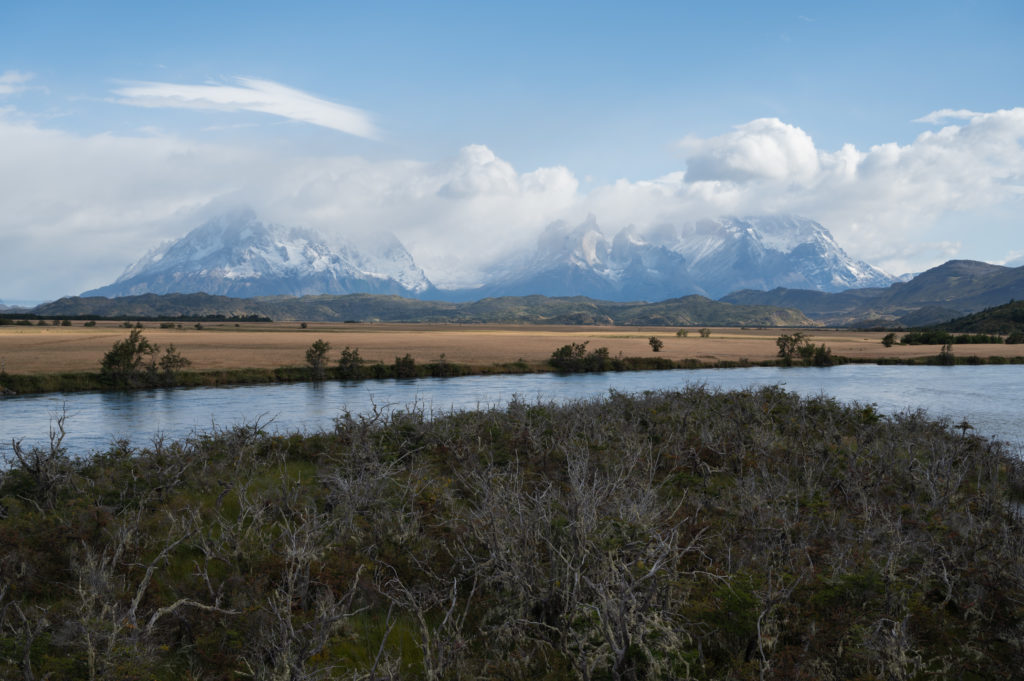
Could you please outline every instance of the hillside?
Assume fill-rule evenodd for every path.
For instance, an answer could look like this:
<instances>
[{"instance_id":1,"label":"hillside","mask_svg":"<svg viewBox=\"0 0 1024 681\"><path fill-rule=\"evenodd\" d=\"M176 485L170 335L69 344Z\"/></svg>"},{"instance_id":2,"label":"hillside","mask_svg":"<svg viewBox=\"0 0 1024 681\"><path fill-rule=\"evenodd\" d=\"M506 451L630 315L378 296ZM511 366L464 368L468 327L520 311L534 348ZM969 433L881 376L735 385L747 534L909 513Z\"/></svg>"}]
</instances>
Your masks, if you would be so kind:
<instances>
[{"instance_id":1,"label":"hillside","mask_svg":"<svg viewBox=\"0 0 1024 681\"><path fill-rule=\"evenodd\" d=\"M769 305L796 308L815 321L829 325L875 325L908 326L934 325L957 317L1024 297L1024 267L1011 268L976 261L953 260L919 274L909 281L895 283L885 288L853 289L836 293L779 288L769 291L742 290L725 296L720 301L748 305Z\"/></svg>"},{"instance_id":2,"label":"hillside","mask_svg":"<svg viewBox=\"0 0 1024 681\"><path fill-rule=\"evenodd\" d=\"M53 447L23 452L0 475L2 607L0 674L3 678L228 679L242 671L256 679L733 679L737 681L806 679L1019 679L1024 657L1019 641L1024 593L1024 528L1018 509L1024 493L1024 464L999 446L911 413L885 418L870 407L844 407L825 397L802 399L777 387L729 393L694 387L681 392L622 394L565 405L514 401L506 409L431 415L416 407L359 418L345 414L330 433L278 435L259 422L138 449L126 440L84 459L62 448L57 428Z\"/></svg>"},{"instance_id":3,"label":"hillside","mask_svg":"<svg viewBox=\"0 0 1024 681\"><path fill-rule=\"evenodd\" d=\"M687 325L760 326L804 326L814 324L806 316L794 310L767 306L737 305L715 301L701 296L691 296L654 303L619 303L580 297L558 298L539 296L488 298L468 303L424 301L390 295L356 294L336 296L233 298L198 293L130 296L110 299L101 297L65 298L39 306L33 310L35 314L52 317L91 317L122 318L221 315L228 317L264 316L275 320L464 323L631 324L678 326Z\"/></svg>"},{"instance_id":4,"label":"hillside","mask_svg":"<svg viewBox=\"0 0 1024 681\"><path fill-rule=\"evenodd\" d=\"M934 328L950 332L999 334L1024 333L1024 301L1012 301L1007 304L985 309L979 312L952 320L935 326Z\"/></svg>"}]
</instances>

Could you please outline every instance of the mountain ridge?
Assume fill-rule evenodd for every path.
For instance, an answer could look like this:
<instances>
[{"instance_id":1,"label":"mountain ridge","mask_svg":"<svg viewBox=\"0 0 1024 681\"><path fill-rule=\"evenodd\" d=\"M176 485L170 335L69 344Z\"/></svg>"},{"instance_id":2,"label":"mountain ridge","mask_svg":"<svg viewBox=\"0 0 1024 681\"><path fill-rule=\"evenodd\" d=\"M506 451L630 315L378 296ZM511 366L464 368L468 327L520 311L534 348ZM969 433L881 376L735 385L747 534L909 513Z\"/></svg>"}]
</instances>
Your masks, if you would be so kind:
<instances>
[{"instance_id":1,"label":"mountain ridge","mask_svg":"<svg viewBox=\"0 0 1024 681\"><path fill-rule=\"evenodd\" d=\"M275 320L449 323L500 323L649 325L664 326L706 325L725 326L806 326L814 323L798 311L764 306L732 305L696 295L653 303L604 301L581 296L569 297L539 296L487 298L471 302L426 301L391 295L362 294L240 298L194 293L189 294L147 294L115 298L95 297L68 297L36 307L32 313L50 317L96 317L117 318L221 315L227 317L265 316Z\"/></svg>"},{"instance_id":2,"label":"mountain ridge","mask_svg":"<svg viewBox=\"0 0 1024 681\"><path fill-rule=\"evenodd\" d=\"M740 290L724 296L719 300L736 304L785 306L798 309L814 320L829 325L865 325L920 326L936 324L1024 297L1024 266L1013 268L970 260L951 260L919 274L906 282L897 282L885 288L854 289L835 293L778 288L768 291Z\"/></svg>"}]
</instances>

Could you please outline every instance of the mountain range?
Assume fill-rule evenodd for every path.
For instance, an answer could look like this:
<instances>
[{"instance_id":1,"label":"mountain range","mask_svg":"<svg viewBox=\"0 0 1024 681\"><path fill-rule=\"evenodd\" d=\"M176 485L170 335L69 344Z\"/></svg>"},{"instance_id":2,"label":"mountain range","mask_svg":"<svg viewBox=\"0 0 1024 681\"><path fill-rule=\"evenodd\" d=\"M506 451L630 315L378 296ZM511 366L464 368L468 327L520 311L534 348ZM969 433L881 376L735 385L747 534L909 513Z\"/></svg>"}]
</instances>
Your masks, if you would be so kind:
<instances>
[{"instance_id":1,"label":"mountain range","mask_svg":"<svg viewBox=\"0 0 1024 681\"><path fill-rule=\"evenodd\" d=\"M576 227L555 222L541 235L536 251L495 272L492 281L478 289L458 293L464 296L524 295L540 292L550 295L574 295L582 293L608 300L659 300L695 293L715 298L739 289L767 289L784 286L823 291L838 291L858 287L885 286L897 280L889 274L848 256L822 224L794 216L760 216L743 218L730 217L695 222L683 226L665 225L644 234L629 226L608 239L592 216Z\"/></svg>"},{"instance_id":2,"label":"mountain range","mask_svg":"<svg viewBox=\"0 0 1024 681\"><path fill-rule=\"evenodd\" d=\"M714 298L739 289L769 289L782 286L824 291L885 286L897 280L878 269L849 257L823 226L809 219L787 216L728 217L678 226L663 225L644 233L630 226L608 238L592 216L575 227L558 221L541 233L535 248L491 265L480 286L453 290L436 289L397 238L389 235L368 245L341 244L332 249L321 235L310 230L262 223L252 211L242 210L215 217L177 240L159 246L132 265L112 284L88 291L81 295L113 297L128 295L201 292L236 297L362 293L391 294L417 298L465 301L491 297L541 295L559 297L583 295L609 301L656 301L697 294Z\"/></svg>"}]
</instances>

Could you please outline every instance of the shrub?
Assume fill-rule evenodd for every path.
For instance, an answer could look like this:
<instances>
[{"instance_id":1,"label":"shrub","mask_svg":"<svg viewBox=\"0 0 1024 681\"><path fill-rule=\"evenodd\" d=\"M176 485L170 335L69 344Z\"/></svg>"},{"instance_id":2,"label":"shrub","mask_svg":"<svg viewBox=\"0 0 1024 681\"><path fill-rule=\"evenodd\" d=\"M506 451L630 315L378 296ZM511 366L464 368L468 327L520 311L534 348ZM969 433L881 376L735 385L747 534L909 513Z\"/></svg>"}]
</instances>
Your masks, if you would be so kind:
<instances>
[{"instance_id":1,"label":"shrub","mask_svg":"<svg viewBox=\"0 0 1024 681\"><path fill-rule=\"evenodd\" d=\"M776 343L778 350L777 354L784 365L789 366L792 362L800 347L804 342L806 338L805 334L798 332L793 334L782 334L777 338Z\"/></svg>"},{"instance_id":2,"label":"shrub","mask_svg":"<svg viewBox=\"0 0 1024 681\"><path fill-rule=\"evenodd\" d=\"M155 373L155 366L153 358L159 348L142 336L141 330L133 328L126 339L115 342L110 351L106 353L101 361L101 378L106 382L116 387L135 387L143 382L143 373Z\"/></svg>"},{"instance_id":3,"label":"shrub","mask_svg":"<svg viewBox=\"0 0 1024 681\"><path fill-rule=\"evenodd\" d=\"M938 357L938 363L944 365L951 365L955 364L955 358L952 349L952 343L945 343L940 350Z\"/></svg>"},{"instance_id":4,"label":"shrub","mask_svg":"<svg viewBox=\"0 0 1024 681\"><path fill-rule=\"evenodd\" d=\"M887 348L892 347L896 341L896 333L891 332L883 337L882 342L883 346Z\"/></svg>"},{"instance_id":5,"label":"shrub","mask_svg":"<svg viewBox=\"0 0 1024 681\"><path fill-rule=\"evenodd\" d=\"M595 372L607 370L610 360L610 353L606 347L598 348L588 353L586 350L589 340L582 343L571 343L554 350L548 364L563 372Z\"/></svg>"},{"instance_id":6,"label":"shrub","mask_svg":"<svg viewBox=\"0 0 1024 681\"><path fill-rule=\"evenodd\" d=\"M413 357L408 353L403 357L395 357L394 368L394 373L396 378L415 378L417 375L415 361Z\"/></svg>"},{"instance_id":7,"label":"shrub","mask_svg":"<svg viewBox=\"0 0 1024 681\"><path fill-rule=\"evenodd\" d=\"M362 360L359 354L358 348L352 350L348 345L342 350L338 365L338 374L339 378L346 380L356 379L361 377L361 368Z\"/></svg>"},{"instance_id":8,"label":"shrub","mask_svg":"<svg viewBox=\"0 0 1024 681\"><path fill-rule=\"evenodd\" d=\"M688 336L688 330L684 328L681 328L676 332L676 336L684 338Z\"/></svg>"},{"instance_id":9,"label":"shrub","mask_svg":"<svg viewBox=\"0 0 1024 681\"><path fill-rule=\"evenodd\" d=\"M173 343L166 348L164 355L160 359L158 364L167 383L173 383L174 378L178 371L191 365L191 361L181 355L177 350Z\"/></svg>"},{"instance_id":10,"label":"shrub","mask_svg":"<svg viewBox=\"0 0 1024 681\"><path fill-rule=\"evenodd\" d=\"M96 321L94 320L88 320L82 325L85 327L95 327L96 325Z\"/></svg>"},{"instance_id":11,"label":"shrub","mask_svg":"<svg viewBox=\"0 0 1024 681\"><path fill-rule=\"evenodd\" d=\"M706 338L710 337L711 333L710 329L705 327L699 330L699 334L701 338Z\"/></svg>"},{"instance_id":12,"label":"shrub","mask_svg":"<svg viewBox=\"0 0 1024 681\"><path fill-rule=\"evenodd\" d=\"M330 344L322 339L317 339L305 352L306 361L310 368L313 380L322 380L324 376L327 354L330 349Z\"/></svg>"},{"instance_id":13,"label":"shrub","mask_svg":"<svg viewBox=\"0 0 1024 681\"><path fill-rule=\"evenodd\" d=\"M61 326L64 327L68 327L72 326L72 322L66 319L61 321Z\"/></svg>"},{"instance_id":14,"label":"shrub","mask_svg":"<svg viewBox=\"0 0 1024 681\"><path fill-rule=\"evenodd\" d=\"M648 341L650 345L653 352L660 352L665 343L656 336L651 336Z\"/></svg>"}]
</instances>

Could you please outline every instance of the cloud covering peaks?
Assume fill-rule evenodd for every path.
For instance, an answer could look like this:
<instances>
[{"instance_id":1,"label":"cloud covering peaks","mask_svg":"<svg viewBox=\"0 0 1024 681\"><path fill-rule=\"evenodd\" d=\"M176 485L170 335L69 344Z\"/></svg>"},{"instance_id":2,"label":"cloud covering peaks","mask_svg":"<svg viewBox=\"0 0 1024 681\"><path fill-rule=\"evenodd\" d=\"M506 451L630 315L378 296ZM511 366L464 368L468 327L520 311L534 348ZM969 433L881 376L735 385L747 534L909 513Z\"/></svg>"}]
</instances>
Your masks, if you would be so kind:
<instances>
[{"instance_id":1,"label":"cloud covering peaks","mask_svg":"<svg viewBox=\"0 0 1024 681\"><path fill-rule=\"evenodd\" d=\"M142 82L126 84L114 91L120 103L134 106L156 108L163 107L232 112L249 111L268 114L307 123L369 139L376 139L379 135L368 113L356 108L324 100L302 91L267 80L240 77L235 79L237 85L213 83L202 85L190 85L154 82Z\"/></svg>"},{"instance_id":2,"label":"cloud covering peaks","mask_svg":"<svg viewBox=\"0 0 1024 681\"><path fill-rule=\"evenodd\" d=\"M86 136L28 123L20 116L0 114L0 232L5 239L10 286L5 295L24 298L70 294L111 281L122 268L162 241L180 237L227 205L249 205L266 221L315 228L338 240L394 232L430 278L441 287L479 284L481 274L522 249L533 249L546 226L560 220L576 225L591 213L607 233L632 225L641 232L723 215L795 214L821 221L851 255L896 274L922 270L952 257L999 260L1018 246L1024 194L1024 108L981 113L935 112L922 118L936 122L908 143L887 142L860 149L849 143L834 149L819 148L806 130L775 118L756 119L713 137L684 139L679 169L654 178L624 179L596 186L581 185L573 171L561 164L521 170L483 143L454 148L448 158L372 160L352 155L290 153L276 145L212 144L160 133L131 136L108 133ZM189 99L233 110L241 99L219 86L205 86ZM141 84L131 97L156 96Z\"/></svg>"}]
</instances>

